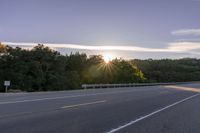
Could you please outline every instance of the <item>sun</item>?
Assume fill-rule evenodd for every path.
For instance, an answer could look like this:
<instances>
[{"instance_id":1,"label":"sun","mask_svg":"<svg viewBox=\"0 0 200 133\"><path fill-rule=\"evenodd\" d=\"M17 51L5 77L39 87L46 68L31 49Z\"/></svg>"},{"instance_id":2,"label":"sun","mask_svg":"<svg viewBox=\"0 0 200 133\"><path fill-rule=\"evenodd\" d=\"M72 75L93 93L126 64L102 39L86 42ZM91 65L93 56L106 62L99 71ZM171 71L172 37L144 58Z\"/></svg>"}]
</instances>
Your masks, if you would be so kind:
<instances>
[{"instance_id":1,"label":"sun","mask_svg":"<svg viewBox=\"0 0 200 133\"><path fill-rule=\"evenodd\" d=\"M106 64L107 63L108 63L114 59L112 55L110 54L105 54L104 56L103 54L103 58Z\"/></svg>"}]
</instances>

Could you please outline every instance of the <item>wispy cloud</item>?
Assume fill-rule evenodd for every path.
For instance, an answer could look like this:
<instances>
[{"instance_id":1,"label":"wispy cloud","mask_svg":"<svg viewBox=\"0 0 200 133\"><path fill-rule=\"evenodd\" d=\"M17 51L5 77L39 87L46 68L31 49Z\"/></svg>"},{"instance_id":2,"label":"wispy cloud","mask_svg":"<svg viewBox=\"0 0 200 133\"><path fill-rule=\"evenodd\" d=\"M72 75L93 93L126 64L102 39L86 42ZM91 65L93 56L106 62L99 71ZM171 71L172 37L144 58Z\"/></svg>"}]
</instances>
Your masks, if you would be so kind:
<instances>
[{"instance_id":1,"label":"wispy cloud","mask_svg":"<svg viewBox=\"0 0 200 133\"><path fill-rule=\"evenodd\" d=\"M200 36L200 29L179 29L181 30L172 31L171 34L173 35L177 35L182 36L183 35L187 35Z\"/></svg>"},{"instance_id":2,"label":"wispy cloud","mask_svg":"<svg viewBox=\"0 0 200 133\"><path fill-rule=\"evenodd\" d=\"M98 50L103 51L107 50L122 51L128 51L145 52L180 52L180 50L179 49L165 48L150 48L134 46L118 46L120 45L114 46L102 46L98 45L100 46L85 45L69 44L55 44L45 43L44 45L55 49L62 48L74 49L89 50ZM33 47L37 45L39 43L22 43L6 42L2 42L3 44L11 46L26 47Z\"/></svg>"},{"instance_id":3,"label":"wispy cloud","mask_svg":"<svg viewBox=\"0 0 200 133\"><path fill-rule=\"evenodd\" d=\"M167 49L170 50L171 49L176 50L180 52L187 52L192 53L193 50L197 50L200 49L200 42L171 42L173 43L169 43L169 45Z\"/></svg>"},{"instance_id":4,"label":"wispy cloud","mask_svg":"<svg viewBox=\"0 0 200 133\"><path fill-rule=\"evenodd\" d=\"M172 43L168 43L168 46L164 48L150 48L134 46L97 46L85 45L67 44L53 44L47 43L43 45L50 47L54 49L61 49L59 48L66 49L72 49L89 50L106 51L106 50L119 51L127 51L144 52L167 52L180 53L184 53L197 54L196 52L194 53L194 50L200 49L200 42L170 42ZM23 43L5 42L1 42L4 44L11 46L16 46L24 48L31 48L37 45L37 43Z\"/></svg>"},{"instance_id":5,"label":"wispy cloud","mask_svg":"<svg viewBox=\"0 0 200 133\"><path fill-rule=\"evenodd\" d=\"M186 38L184 39L176 39L176 42L200 42L200 38Z\"/></svg>"}]
</instances>

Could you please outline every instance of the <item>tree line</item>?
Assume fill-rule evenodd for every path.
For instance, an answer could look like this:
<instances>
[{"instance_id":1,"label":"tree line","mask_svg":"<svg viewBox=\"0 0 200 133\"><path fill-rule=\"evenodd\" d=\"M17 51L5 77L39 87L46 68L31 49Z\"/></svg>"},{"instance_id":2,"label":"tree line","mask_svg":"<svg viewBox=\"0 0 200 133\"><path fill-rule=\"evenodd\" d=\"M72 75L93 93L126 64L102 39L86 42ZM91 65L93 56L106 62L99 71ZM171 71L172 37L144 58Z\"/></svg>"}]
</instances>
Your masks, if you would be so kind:
<instances>
[{"instance_id":1,"label":"tree line","mask_svg":"<svg viewBox=\"0 0 200 133\"><path fill-rule=\"evenodd\" d=\"M3 81L8 80L12 82L10 88L18 90L27 91L45 91L75 89L80 89L82 84L94 84L117 83L125 83L144 82L145 78L143 74L132 62L121 59L115 59L109 63L105 63L101 55L93 55L88 57L86 54L76 53L72 53L68 55L61 55L59 52L40 44L29 50L27 49L23 49L18 47L14 48L0 44L0 91L4 91Z\"/></svg>"},{"instance_id":2,"label":"tree line","mask_svg":"<svg viewBox=\"0 0 200 133\"><path fill-rule=\"evenodd\" d=\"M143 73L148 80L148 82L179 82L196 81L200 81L200 59L192 58L184 58L180 59L173 59L175 60L170 59L152 60L153 59L144 60L140 60L136 59L132 60L132 64L133 62Z\"/></svg>"},{"instance_id":3,"label":"tree line","mask_svg":"<svg viewBox=\"0 0 200 133\"><path fill-rule=\"evenodd\" d=\"M50 91L57 90L80 89L82 84L87 84L128 83L155 82L173 82L196 81L200 80L200 60L191 58L178 59L174 60L170 59L152 60L153 59L143 60L135 59L131 60L117 59L117 58L106 64L101 55L94 55L88 56L83 53L72 53L68 55L63 55L56 51L50 48L40 44L31 49L24 49L17 47L15 48L1 44L0 45L0 91L4 91L4 87L3 83L6 79L12 82L10 88L18 90L27 91Z\"/></svg>"}]
</instances>

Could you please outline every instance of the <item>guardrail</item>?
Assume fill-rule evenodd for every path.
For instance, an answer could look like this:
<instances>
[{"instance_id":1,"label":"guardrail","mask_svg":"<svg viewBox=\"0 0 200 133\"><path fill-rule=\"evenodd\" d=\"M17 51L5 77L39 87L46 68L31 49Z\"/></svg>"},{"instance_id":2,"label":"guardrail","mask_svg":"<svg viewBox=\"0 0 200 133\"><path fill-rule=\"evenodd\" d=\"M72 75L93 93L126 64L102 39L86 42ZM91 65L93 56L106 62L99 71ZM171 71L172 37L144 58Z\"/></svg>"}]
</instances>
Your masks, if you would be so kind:
<instances>
[{"instance_id":1,"label":"guardrail","mask_svg":"<svg viewBox=\"0 0 200 133\"><path fill-rule=\"evenodd\" d=\"M135 83L119 84L83 84L82 87L83 89L98 88L110 88L125 87L130 87L145 86L151 86L164 85L168 85L183 84L195 83L198 82L199 84L199 81L194 81L192 82L178 82L162 83Z\"/></svg>"}]
</instances>

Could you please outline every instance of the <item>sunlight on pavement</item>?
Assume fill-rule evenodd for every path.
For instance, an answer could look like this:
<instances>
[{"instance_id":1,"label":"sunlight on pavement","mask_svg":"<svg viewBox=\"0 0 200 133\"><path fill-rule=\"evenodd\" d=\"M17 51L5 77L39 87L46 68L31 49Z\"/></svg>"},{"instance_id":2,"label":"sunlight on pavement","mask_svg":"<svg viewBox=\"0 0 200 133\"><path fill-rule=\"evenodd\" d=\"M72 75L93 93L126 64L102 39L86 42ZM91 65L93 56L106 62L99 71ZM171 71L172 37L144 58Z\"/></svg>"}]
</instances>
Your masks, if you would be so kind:
<instances>
[{"instance_id":1,"label":"sunlight on pavement","mask_svg":"<svg viewBox=\"0 0 200 133\"><path fill-rule=\"evenodd\" d=\"M168 86L164 86L167 88L171 88L181 90L189 91L196 92L200 92L200 88L184 87L182 86L170 85Z\"/></svg>"}]
</instances>

